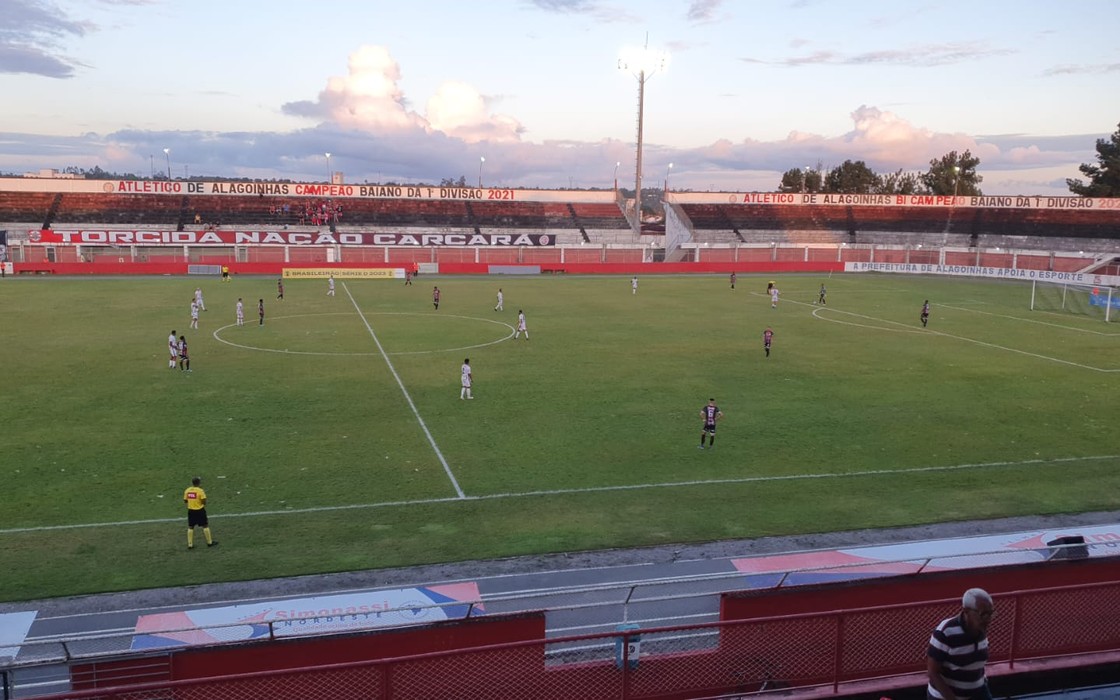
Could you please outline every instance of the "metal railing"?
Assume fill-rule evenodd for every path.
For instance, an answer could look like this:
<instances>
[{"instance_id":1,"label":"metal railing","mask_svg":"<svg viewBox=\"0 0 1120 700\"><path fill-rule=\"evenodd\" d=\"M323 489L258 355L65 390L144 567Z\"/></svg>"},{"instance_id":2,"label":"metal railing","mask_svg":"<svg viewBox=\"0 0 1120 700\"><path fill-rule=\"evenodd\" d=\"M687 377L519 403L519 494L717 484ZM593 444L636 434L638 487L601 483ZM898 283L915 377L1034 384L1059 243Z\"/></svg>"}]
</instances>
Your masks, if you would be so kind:
<instances>
[{"instance_id":1,"label":"metal railing","mask_svg":"<svg viewBox=\"0 0 1120 700\"><path fill-rule=\"evenodd\" d=\"M482 700L621 698L627 700L661 697L733 697L812 689L824 694L841 695L854 683L866 690L920 684L925 664L925 647L931 631L940 620L959 611L959 598L876 607L592 634L473 647L385 659L79 691L52 696L53 700L171 698L245 699L285 697L375 698L394 700L455 697ZM994 596L998 613L989 630L991 666L1000 675L1014 673L1023 662L1046 659L1052 668L1079 666L1085 654L1098 659L1120 659L1120 581L1014 592ZM545 663L548 645L567 644L584 651L569 651L561 661ZM614 653L599 651L609 645Z\"/></svg>"}]
</instances>

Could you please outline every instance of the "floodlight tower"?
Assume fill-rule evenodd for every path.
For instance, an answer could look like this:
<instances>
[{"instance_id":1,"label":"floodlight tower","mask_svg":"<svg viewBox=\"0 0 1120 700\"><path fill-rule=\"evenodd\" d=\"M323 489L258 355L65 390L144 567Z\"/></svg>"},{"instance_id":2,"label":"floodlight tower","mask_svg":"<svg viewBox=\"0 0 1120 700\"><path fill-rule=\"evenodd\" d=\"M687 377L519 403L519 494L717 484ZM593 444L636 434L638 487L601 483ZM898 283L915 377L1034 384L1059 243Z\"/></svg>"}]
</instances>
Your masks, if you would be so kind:
<instances>
[{"instance_id":1,"label":"floodlight tower","mask_svg":"<svg viewBox=\"0 0 1120 700\"><path fill-rule=\"evenodd\" d=\"M167 166L167 176L169 183L172 179L171 170L171 166L169 156L170 148L162 148L165 155Z\"/></svg>"},{"instance_id":2,"label":"floodlight tower","mask_svg":"<svg viewBox=\"0 0 1120 700\"><path fill-rule=\"evenodd\" d=\"M638 109L635 188L635 208L633 226L635 235L639 237L641 230L641 196L644 118L644 97L646 80L659 71L664 71L668 63L668 54L661 51L653 51L648 48L648 35L646 45L639 49L623 49L618 62L618 69L631 72L638 81Z\"/></svg>"}]
</instances>

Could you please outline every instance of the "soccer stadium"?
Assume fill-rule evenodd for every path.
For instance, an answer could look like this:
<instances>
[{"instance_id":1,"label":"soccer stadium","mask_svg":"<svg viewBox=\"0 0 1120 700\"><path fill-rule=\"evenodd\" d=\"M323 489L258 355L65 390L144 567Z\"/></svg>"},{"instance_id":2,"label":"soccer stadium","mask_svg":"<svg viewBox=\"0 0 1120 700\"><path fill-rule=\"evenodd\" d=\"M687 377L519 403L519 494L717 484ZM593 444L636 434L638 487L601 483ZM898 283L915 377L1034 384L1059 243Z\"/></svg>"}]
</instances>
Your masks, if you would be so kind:
<instances>
[{"instance_id":1,"label":"soccer stadium","mask_svg":"<svg viewBox=\"0 0 1120 700\"><path fill-rule=\"evenodd\" d=\"M1115 510L1115 408L1108 398L1117 374L1118 209L1108 200L845 195L669 192L659 221L637 221L623 192L386 188L347 185L0 179L0 217L6 222L5 326L19 330L3 351L15 381L5 407L10 492L23 505L4 520L5 592L13 600L367 570L378 594L350 589L312 596L267 586L262 601L169 613L155 605L123 630L18 639L8 670L15 688L65 690L59 697L269 696L293 692L322 697L733 697L759 692L898 693L919 682L922 646L905 646L978 580L995 596L991 665L1010 679L1095 672L1117 639L1117 629L1065 623L1071 598L1086 612L1109 609L1116 595L1113 525L1090 520L1075 534L1041 529L1030 538L986 537L957 550L839 548L830 553L726 558L726 569L671 563L661 576L615 580L584 574L547 592L524 586L484 595L475 578L384 588L403 567L626 548L698 547L703 542ZM213 505L215 551L187 551L181 542L176 488L197 471ZM165 366L158 349L165 328L188 329L193 364ZM721 408L718 437L697 451L698 411L711 394ZM466 354L474 370L473 403L465 402L456 371ZM27 634L37 617L16 604L8 619ZM766 328L773 329L773 354L761 352ZM514 327L519 310L528 318L523 339Z\"/></svg>"},{"instance_id":2,"label":"soccer stadium","mask_svg":"<svg viewBox=\"0 0 1120 700\"><path fill-rule=\"evenodd\" d=\"M950 2L921 8L794 2L759 8L716 0L526 0L515 3L170 3L163 0L10 0L0 38L0 81L9 97L0 152L0 364L5 370L0 458L8 507L0 511L0 700L369 700L1120 699L1120 131L1099 139L1120 101L1098 81L1116 68L1104 3L1071 14ZM645 45L615 53L616 32L647 25L676 55Z\"/></svg>"}]
</instances>

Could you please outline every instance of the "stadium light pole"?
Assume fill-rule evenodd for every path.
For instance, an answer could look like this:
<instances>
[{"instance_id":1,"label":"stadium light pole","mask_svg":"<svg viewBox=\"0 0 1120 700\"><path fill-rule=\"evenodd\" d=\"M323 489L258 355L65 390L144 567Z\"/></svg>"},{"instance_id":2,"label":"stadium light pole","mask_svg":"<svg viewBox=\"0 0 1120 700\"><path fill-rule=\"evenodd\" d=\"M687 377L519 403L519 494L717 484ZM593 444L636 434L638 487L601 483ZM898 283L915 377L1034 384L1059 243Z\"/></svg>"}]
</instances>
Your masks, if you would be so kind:
<instances>
[{"instance_id":1,"label":"stadium light pole","mask_svg":"<svg viewBox=\"0 0 1120 700\"><path fill-rule=\"evenodd\" d=\"M154 154L150 154L150 178L154 180Z\"/></svg>"},{"instance_id":2,"label":"stadium light pole","mask_svg":"<svg viewBox=\"0 0 1120 700\"><path fill-rule=\"evenodd\" d=\"M480 156L479 170L478 181L478 188L481 189L482 187L482 167L486 160L484 156Z\"/></svg>"},{"instance_id":3,"label":"stadium light pole","mask_svg":"<svg viewBox=\"0 0 1120 700\"><path fill-rule=\"evenodd\" d=\"M618 187L618 170L621 164L621 161L616 161L614 172L614 189L617 193Z\"/></svg>"},{"instance_id":4,"label":"stadium light pole","mask_svg":"<svg viewBox=\"0 0 1120 700\"><path fill-rule=\"evenodd\" d=\"M944 234L946 237L946 241L951 228L955 205L955 199L957 195L959 186L959 175L961 169L959 165L954 165L952 169L954 176L953 204L949 208Z\"/></svg>"},{"instance_id":5,"label":"stadium light pole","mask_svg":"<svg viewBox=\"0 0 1120 700\"><path fill-rule=\"evenodd\" d=\"M172 178L171 173L171 168L169 156L170 150L169 148L164 148L163 151L165 155L167 167L167 176L169 182Z\"/></svg>"},{"instance_id":6,"label":"stadium light pole","mask_svg":"<svg viewBox=\"0 0 1120 700\"><path fill-rule=\"evenodd\" d=\"M674 164L670 162L667 167L663 189L663 198L668 194L669 188L668 184L670 175Z\"/></svg>"},{"instance_id":7,"label":"stadium light pole","mask_svg":"<svg viewBox=\"0 0 1120 700\"><path fill-rule=\"evenodd\" d=\"M641 192L643 147L645 82L659 71L665 70L668 62L668 55L664 52L649 50L647 37L646 45L639 49L624 49L618 61L618 69L631 72L638 81L638 111L635 184L635 206L633 227L636 237L641 231Z\"/></svg>"},{"instance_id":8,"label":"stadium light pole","mask_svg":"<svg viewBox=\"0 0 1120 700\"><path fill-rule=\"evenodd\" d=\"M330 184L333 182L333 171L331 165L331 152L325 152L326 163L328 176L327 183Z\"/></svg>"}]
</instances>

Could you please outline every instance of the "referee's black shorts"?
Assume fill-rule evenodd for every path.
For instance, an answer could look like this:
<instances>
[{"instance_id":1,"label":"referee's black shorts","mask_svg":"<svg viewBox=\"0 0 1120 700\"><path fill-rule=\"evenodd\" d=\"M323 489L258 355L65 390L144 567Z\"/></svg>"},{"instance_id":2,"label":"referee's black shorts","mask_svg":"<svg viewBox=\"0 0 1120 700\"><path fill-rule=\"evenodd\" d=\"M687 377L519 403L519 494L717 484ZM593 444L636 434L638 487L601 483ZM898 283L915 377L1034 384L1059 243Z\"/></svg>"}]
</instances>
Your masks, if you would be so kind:
<instances>
[{"instance_id":1,"label":"referee's black shorts","mask_svg":"<svg viewBox=\"0 0 1120 700\"><path fill-rule=\"evenodd\" d=\"M188 508L188 527L208 527L208 518L205 508L192 510Z\"/></svg>"}]
</instances>

